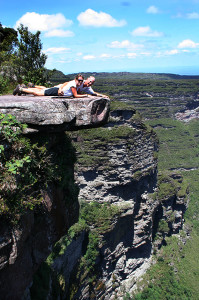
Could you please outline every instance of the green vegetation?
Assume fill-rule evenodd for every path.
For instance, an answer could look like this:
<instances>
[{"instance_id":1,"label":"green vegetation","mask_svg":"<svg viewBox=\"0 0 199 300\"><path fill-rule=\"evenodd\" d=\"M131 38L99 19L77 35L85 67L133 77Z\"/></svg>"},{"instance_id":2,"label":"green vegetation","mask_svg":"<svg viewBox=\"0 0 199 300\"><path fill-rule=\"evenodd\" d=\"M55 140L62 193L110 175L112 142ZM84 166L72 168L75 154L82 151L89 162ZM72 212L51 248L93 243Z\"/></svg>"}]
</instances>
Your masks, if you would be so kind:
<instances>
[{"instance_id":1,"label":"green vegetation","mask_svg":"<svg viewBox=\"0 0 199 300\"><path fill-rule=\"evenodd\" d=\"M177 188L176 183L171 177L167 176L161 174L161 175L158 176L158 197L159 201L164 201L168 199L168 198L176 195L177 193Z\"/></svg>"},{"instance_id":2,"label":"green vegetation","mask_svg":"<svg viewBox=\"0 0 199 300\"><path fill-rule=\"evenodd\" d=\"M97 233L101 234L105 233L111 229L111 225L113 221L113 217L114 217L119 214L120 210L118 206L114 205L111 205L107 203L101 204L97 202L85 203L84 201L81 205L80 216L80 221L83 220L90 226L94 226L95 230Z\"/></svg>"},{"instance_id":3,"label":"green vegetation","mask_svg":"<svg viewBox=\"0 0 199 300\"><path fill-rule=\"evenodd\" d=\"M97 271L96 261L99 255L99 244L103 244L103 235L110 230L115 218L121 213L119 207L113 204L101 204L97 202L88 203L82 202L81 204L79 222L70 227L68 234L60 239L55 245L52 252L47 259L45 263L43 263L34 278L33 285L31 289L31 299L41 299L40 294L46 299L49 289L50 278L54 279L53 293L59 294L65 293L64 280L62 276L62 271L56 274L53 268L53 264L58 257L64 254L70 244L84 231L88 233L88 243L85 254L80 258L70 280L71 281L70 290L68 293L68 299L73 299L73 297L78 290L79 286L85 282L90 284L91 291L97 277L98 269ZM61 277L63 280L59 281Z\"/></svg>"},{"instance_id":4,"label":"green vegetation","mask_svg":"<svg viewBox=\"0 0 199 300\"><path fill-rule=\"evenodd\" d=\"M42 45L40 39L40 31L38 31L34 34L28 31L28 28L20 25L17 31L12 28L2 27L0 22L0 88L0 95L10 92L13 90L13 86L16 85L16 82L21 83L26 83L30 81L36 84L44 84L48 82L50 75L51 77L54 71L47 71L44 67L47 57L42 51ZM18 39L18 33L20 37Z\"/></svg>"},{"instance_id":5,"label":"green vegetation","mask_svg":"<svg viewBox=\"0 0 199 300\"><path fill-rule=\"evenodd\" d=\"M10 115L6 115L0 114L0 156L1 160L0 169L0 216L15 222L18 215L22 214L28 209L33 209L35 205L41 203L42 199L40 189L45 187L50 180L52 179L53 175L50 164L50 160L46 153L46 149L35 144L31 145L30 140L21 135L26 125L21 125L15 118ZM41 169L39 170L38 165Z\"/></svg>"},{"instance_id":6,"label":"green vegetation","mask_svg":"<svg viewBox=\"0 0 199 300\"><path fill-rule=\"evenodd\" d=\"M108 144L114 144L123 143L126 138L129 144L135 137L137 133L134 129L127 126L116 126L111 128L98 128L86 129L77 131L70 134L71 138L76 141L81 141L73 144L77 151L78 155L78 163L84 166L89 167L94 167L95 165L102 166L107 168L111 166L111 163L109 159L107 154L108 148Z\"/></svg>"},{"instance_id":7,"label":"green vegetation","mask_svg":"<svg viewBox=\"0 0 199 300\"><path fill-rule=\"evenodd\" d=\"M199 129L199 124L197 120L191 122L186 124L176 120L168 119L160 119L156 120L151 120L147 122L155 129L157 134L160 141L159 162L159 170L185 169L189 170L193 168L199 168L199 159L198 161L199 149L198 144L199 140L197 132Z\"/></svg>"},{"instance_id":8,"label":"green vegetation","mask_svg":"<svg viewBox=\"0 0 199 300\"><path fill-rule=\"evenodd\" d=\"M85 255L80 259L80 263L74 275L71 279L72 284L70 287L70 299L73 299L74 295L78 290L79 286L85 283L89 283L90 291L90 295L94 295L94 287L103 288L103 284L96 281L99 270L98 270L96 262L99 257L99 246L103 244L103 237L105 233L111 230L114 219L118 217L121 212L119 207L113 204L111 205L107 203L101 204L97 202L87 203L83 202L81 205L80 216L80 222L83 220L89 227L88 245L86 251Z\"/></svg>"},{"instance_id":9,"label":"green vegetation","mask_svg":"<svg viewBox=\"0 0 199 300\"><path fill-rule=\"evenodd\" d=\"M18 50L16 54L16 58L14 62L14 66L16 66L17 72L17 81L23 80L25 83L30 81L36 84L43 84L46 82L45 71L44 67L47 57L42 51L42 45L40 39L40 31L38 31L34 34L28 31L28 27L25 27L22 25L19 26L18 31L20 35L20 39L18 42Z\"/></svg>"},{"instance_id":10,"label":"green vegetation","mask_svg":"<svg viewBox=\"0 0 199 300\"><path fill-rule=\"evenodd\" d=\"M51 139L50 135L41 136L38 142L34 142L34 137L30 138L27 136L23 135L26 126L17 121L14 116L8 115L0 114L0 218L15 223L20 217L24 213L28 210L33 210L37 206L41 204L43 199L42 193L52 181L58 185L66 188L68 192L66 197L67 203L77 201L78 189L74 183L73 172L73 167L75 159L74 149L65 133L59 136L59 142L58 146L51 147L49 151L49 143Z\"/></svg>"}]
</instances>

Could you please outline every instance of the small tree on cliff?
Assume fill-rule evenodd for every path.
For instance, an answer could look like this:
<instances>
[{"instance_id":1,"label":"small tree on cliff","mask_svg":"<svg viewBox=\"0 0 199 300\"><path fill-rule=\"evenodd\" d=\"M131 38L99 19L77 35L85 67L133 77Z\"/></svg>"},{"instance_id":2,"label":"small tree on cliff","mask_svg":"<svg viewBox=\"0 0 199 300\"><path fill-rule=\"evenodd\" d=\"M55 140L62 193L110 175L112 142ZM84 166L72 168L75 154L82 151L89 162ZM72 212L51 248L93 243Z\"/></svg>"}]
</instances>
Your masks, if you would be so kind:
<instances>
[{"instance_id":1,"label":"small tree on cliff","mask_svg":"<svg viewBox=\"0 0 199 300\"><path fill-rule=\"evenodd\" d=\"M20 77L25 81L31 81L38 84L43 84L47 81L46 74L46 70L44 67L47 57L42 51L42 44L40 40L40 31L38 31L34 34L28 31L28 27L24 27L22 24L18 29L19 35L20 33L20 38L18 44L18 49L16 54L17 56L16 63L17 69L18 67L18 72L17 76L19 81Z\"/></svg>"}]
</instances>

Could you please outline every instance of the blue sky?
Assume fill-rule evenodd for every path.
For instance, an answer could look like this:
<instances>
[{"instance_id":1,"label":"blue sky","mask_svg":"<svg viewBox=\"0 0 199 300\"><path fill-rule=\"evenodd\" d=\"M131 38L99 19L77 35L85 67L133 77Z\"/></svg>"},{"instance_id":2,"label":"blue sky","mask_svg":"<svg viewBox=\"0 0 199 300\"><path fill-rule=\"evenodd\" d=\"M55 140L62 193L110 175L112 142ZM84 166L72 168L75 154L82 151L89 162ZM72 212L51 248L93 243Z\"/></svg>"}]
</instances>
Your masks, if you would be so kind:
<instances>
[{"instance_id":1,"label":"blue sky","mask_svg":"<svg viewBox=\"0 0 199 300\"><path fill-rule=\"evenodd\" d=\"M169 0L165 1L141 0L117 0L83 1L77 0L73 1L63 0L36 0L32 1L14 0L9 1L1 0L0 21L3 26L16 28L21 23L28 27L31 32L41 30L41 39L43 46L43 50L48 56L46 67L50 69L56 68L65 74L83 72L114 72L121 71L144 72L164 72L189 75L199 75L199 0Z\"/></svg>"}]
</instances>

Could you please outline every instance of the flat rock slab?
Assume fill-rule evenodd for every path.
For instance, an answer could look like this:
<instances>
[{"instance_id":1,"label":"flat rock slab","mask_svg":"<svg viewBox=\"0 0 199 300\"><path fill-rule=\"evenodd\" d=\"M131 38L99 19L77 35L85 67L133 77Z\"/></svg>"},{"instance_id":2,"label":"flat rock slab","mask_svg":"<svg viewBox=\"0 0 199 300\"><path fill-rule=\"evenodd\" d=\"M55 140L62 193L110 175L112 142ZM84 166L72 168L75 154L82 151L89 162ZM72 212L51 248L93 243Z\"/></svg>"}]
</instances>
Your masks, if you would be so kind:
<instances>
[{"instance_id":1,"label":"flat rock slab","mask_svg":"<svg viewBox=\"0 0 199 300\"><path fill-rule=\"evenodd\" d=\"M109 98L92 96L84 98L53 97L41 96L21 96L5 95L0 97L0 113L11 114L15 116L17 120L28 125L28 132L35 131L59 131L70 130L76 127L87 126L99 126L107 121L110 107L110 102Z\"/></svg>"}]
</instances>

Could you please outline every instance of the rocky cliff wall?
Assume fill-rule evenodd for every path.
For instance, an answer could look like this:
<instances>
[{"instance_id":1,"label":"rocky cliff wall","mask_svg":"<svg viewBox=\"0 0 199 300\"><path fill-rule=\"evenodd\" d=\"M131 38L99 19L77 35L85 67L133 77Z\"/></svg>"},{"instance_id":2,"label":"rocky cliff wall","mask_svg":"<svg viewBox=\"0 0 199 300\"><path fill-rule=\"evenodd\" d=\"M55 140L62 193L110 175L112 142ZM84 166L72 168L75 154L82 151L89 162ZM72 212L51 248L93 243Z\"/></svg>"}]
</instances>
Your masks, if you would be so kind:
<instances>
[{"instance_id":1,"label":"rocky cliff wall","mask_svg":"<svg viewBox=\"0 0 199 300\"><path fill-rule=\"evenodd\" d=\"M185 199L176 196L176 190L172 195L168 195L164 202L156 194L159 189L157 182L157 161L158 141L153 131L143 124L137 113L133 110L115 110L110 113L110 121L104 128L108 135L116 126L118 131L116 135L119 139L111 137L104 143L102 135L92 139L92 143L89 144L88 140L83 138L80 133L81 148L84 148L84 144L88 143L87 147L89 154L95 156L95 151L103 158L103 162L88 167L78 164L75 173L76 180L80 187L79 199L90 202L95 201L102 203L113 203L118 206L121 210L120 216L112 223L112 227L109 232L103 234L102 245L99 249L99 258L97 262L97 268L99 272L98 278L98 282L102 282L99 288L99 283L92 287L85 284L77 294L79 299L87 299L93 294L98 299L101 295L107 299L111 299L115 297L122 297L125 295L124 290L130 292L136 284L136 278L139 277L150 263L153 246L153 241L157 225L163 218L170 228L164 235L178 232L182 226L183 214L185 210ZM79 157L80 161L83 150L79 152ZM159 238L161 245L163 239ZM127 128L133 130L128 132ZM160 211L164 212L161 214L157 213ZM118 132L121 129L122 134ZM174 217L171 221L171 215Z\"/></svg>"},{"instance_id":2,"label":"rocky cliff wall","mask_svg":"<svg viewBox=\"0 0 199 300\"><path fill-rule=\"evenodd\" d=\"M15 231L11 230L2 232L2 236L8 237L2 242L2 268L1 272L2 284L1 289L5 299L21 299L22 293L26 289L24 299L36 299L44 294L44 299L69 299L103 299L123 298L125 291L132 291L136 284L136 280L145 270L149 266L154 245L153 240L159 233L157 247L160 247L165 236L179 231L182 225L186 198L179 192L180 187L171 180L167 178L162 179L162 186L159 186L157 179L157 160L158 140L152 129L144 124L134 109L113 109L110 115L109 123L103 127L86 129L77 130L69 135L76 149L77 161L74 172L69 158L67 162L71 168L61 166L71 147L60 150L61 142L54 134L48 148L60 158L61 173L65 175L64 186L43 191L43 215L31 212L28 216L28 222L21 220ZM82 214L79 222L72 226L78 219L78 203L72 195L74 191L73 175L80 190L79 197ZM53 245L69 229L68 235L61 238L45 263L46 268L41 267L36 274L37 279L31 282L32 275L51 250ZM165 194L165 183L172 187L170 195ZM98 106L97 115L102 117L101 110ZM164 223L164 228L159 226L162 219ZM16 251L18 255L12 260ZM13 288L9 289L9 281ZM179 183L182 179L176 178Z\"/></svg>"},{"instance_id":3,"label":"rocky cliff wall","mask_svg":"<svg viewBox=\"0 0 199 300\"><path fill-rule=\"evenodd\" d=\"M15 182L11 182L11 186L8 180L6 191L4 189L1 176L0 211L0 280L0 298L11 300L21 300L25 290L31 285L33 276L41 264L51 252L54 245L68 230L74 223L78 221L79 207L77 196L79 191L74 182L74 165L75 157L72 146L64 133L46 135L38 134L35 136L31 136L32 145L39 141L39 149L47 152L39 158L44 160L44 162L38 160L39 165L35 167L30 176L35 177L36 184L33 186L34 190L31 190L31 183L29 188L24 189L24 199L19 198L22 196L17 190L17 184L24 178L23 174L7 174L4 167L4 176L12 177ZM40 175L45 180L46 173L42 170L44 163L49 163L47 164L47 173L51 168L55 170L57 175L46 184L42 185ZM4 154L8 159L7 151L11 152L10 144L5 145L4 139ZM23 166L23 172L30 173L30 165ZM20 213L21 208L20 203L24 203L25 209ZM5 205L7 205L7 210L3 210L3 200ZM25 142L30 143L26 135ZM9 198L9 193L13 194L13 198ZM39 198L35 199L38 192ZM30 203L34 203L34 197L36 204L34 205ZM29 185L24 180L24 184ZM26 202L30 195L30 200ZM64 169L65 174L61 173ZM16 153L19 150L15 148ZM21 148L23 144L19 144Z\"/></svg>"},{"instance_id":4,"label":"rocky cliff wall","mask_svg":"<svg viewBox=\"0 0 199 300\"><path fill-rule=\"evenodd\" d=\"M99 130L95 130L76 132L72 135L78 158L75 170L76 181L80 188L79 198L80 206L89 205L92 211L95 202L99 204L98 209L93 210L93 219L88 208L84 216L89 226L89 235L78 234L63 254L56 256L51 266L52 271L63 276L65 285L60 294L64 299L102 299L123 299L125 293L133 291L136 285L136 281L150 265L154 247L160 248L166 236L179 231L182 226L184 213L186 206L186 194L178 193L182 179L176 175L172 178L163 176L161 188L157 181L157 158L158 142L155 134L150 128L144 125L135 110L118 110L111 111L109 123ZM165 192L164 187L166 183L172 185L172 192ZM73 268L62 268L72 259ZM77 253L75 262L73 253ZM111 208L116 211L111 215ZM175 187L173 180L178 182ZM109 210L109 214L104 212ZM156 243L153 242L156 237Z\"/></svg>"},{"instance_id":5,"label":"rocky cliff wall","mask_svg":"<svg viewBox=\"0 0 199 300\"><path fill-rule=\"evenodd\" d=\"M101 97L92 97L75 99L63 97L45 97L0 95L0 169L1 173L0 181L0 298L5 299L19 300L32 283L33 275L52 250L55 242L59 240L79 218L78 189L74 182L74 171L75 153L70 140L63 131L90 126L91 127L100 126L106 122L108 117L110 99ZM26 128L20 125L19 122L27 124Z\"/></svg>"}]
</instances>

